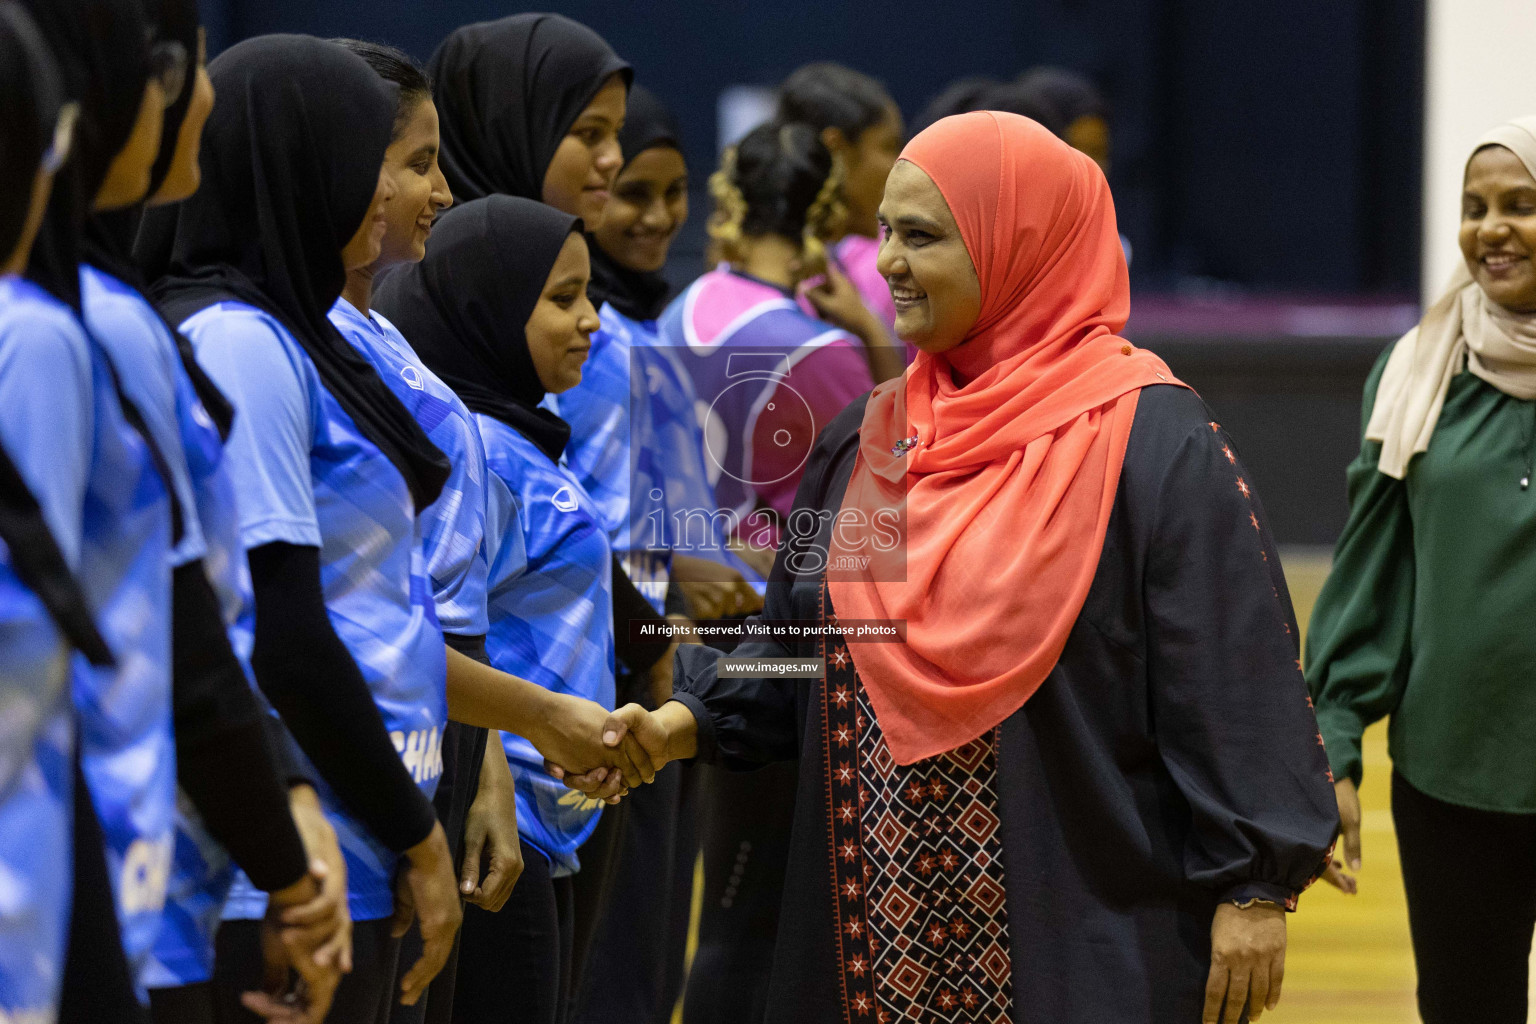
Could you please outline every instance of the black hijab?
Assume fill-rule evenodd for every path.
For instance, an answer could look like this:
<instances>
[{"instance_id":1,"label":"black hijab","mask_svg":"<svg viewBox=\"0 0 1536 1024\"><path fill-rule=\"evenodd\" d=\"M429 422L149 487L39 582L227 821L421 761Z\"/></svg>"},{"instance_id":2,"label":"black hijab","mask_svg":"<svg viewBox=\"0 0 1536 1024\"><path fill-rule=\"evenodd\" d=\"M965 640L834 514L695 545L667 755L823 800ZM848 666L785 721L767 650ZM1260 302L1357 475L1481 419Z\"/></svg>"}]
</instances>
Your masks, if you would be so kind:
<instances>
[{"instance_id":1,"label":"black hijab","mask_svg":"<svg viewBox=\"0 0 1536 1024\"><path fill-rule=\"evenodd\" d=\"M495 417L518 431L557 462L570 436L570 427L555 414L538 406L546 394L528 349L525 328L556 260L570 233L582 231L582 220L538 202L518 197L495 195L451 208L438 219L424 261L395 269L375 293L373 305L393 322L424 361L474 411Z\"/></svg>"},{"instance_id":2,"label":"black hijab","mask_svg":"<svg viewBox=\"0 0 1536 1024\"><path fill-rule=\"evenodd\" d=\"M434 502L449 472L448 462L370 365L338 332L326 315L340 295L347 275L339 253L355 234L371 204L394 123L396 89L377 76L365 61L337 45L308 36L272 35L247 40L226 51L208 67L219 97L205 131L200 160L202 184L196 195L175 207L148 211L146 225L165 217L176 220L170 270L154 289L168 318L177 324L215 302L232 299L258 307L283 323L313 361L323 383L361 430L407 479L418 512Z\"/></svg>"},{"instance_id":3,"label":"black hijab","mask_svg":"<svg viewBox=\"0 0 1536 1024\"><path fill-rule=\"evenodd\" d=\"M5 184L0 190L0 262L8 258L20 240L31 205L33 181L50 146L65 96L59 69L31 17L16 4L0 3L0 126L0 180Z\"/></svg>"},{"instance_id":4,"label":"black hijab","mask_svg":"<svg viewBox=\"0 0 1536 1024\"><path fill-rule=\"evenodd\" d=\"M674 116L655 94L641 85L632 85L628 93L626 119L618 135L625 166L641 153L649 149L662 147L682 150L682 138L680 128Z\"/></svg>"},{"instance_id":5,"label":"black hijab","mask_svg":"<svg viewBox=\"0 0 1536 1024\"><path fill-rule=\"evenodd\" d=\"M441 165L455 199L460 202L497 193L541 200L545 174L563 137L612 74L621 73L627 86L632 79L632 69L593 30L557 14L521 14L458 28L441 43L428 64L441 123Z\"/></svg>"},{"instance_id":6,"label":"black hijab","mask_svg":"<svg viewBox=\"0 0 1536 1024\"><path fill-rule=\"evenodd\" d=\"M20 238L30 206L33 179L50 144L65 95L59 70L40 32L22 7L0 1L0 260L10 255ZM111 665L113 656L93 623L83 591L69 568L37 502L8 453L0 447L0 539L8 550L11 566L19 579L37 595L64 636L94 664Z\"/></svg>"},{"instance_id":7,"label":"black hijab","mask_svg":"<svg viewBox=\"0 0 1536 1024\"><path fill-rule=\"evenodd\" d=\"M199 25L195 0L158 0L151 30L154 39L173 41L184 47L188 62L184 88L164 112L161 142L146 198L156 193L167 177L196 81ZM147 296L150 291L150 278L131 255L133 240L146 207L141 202L125 209L94 214L86 221L82 251L85 261ZM233 424L233 407L199 365L189 342L167 319L166 326L176 344L180 359L197 396L225 441Z\"/></svg>"},{"instance_id":8,"label":"black hijab","mask_svg":"<svg viewBox=\"0 0 1536 1024\"><path fill-rule=\"evenodd\" d=\"M623 266L601 247L594 236L588 236L592 266L592 280L587 293L599 310L606 302L625 317L642 321L655 319L663 310L672 288L661 272L639 271ZM629 88L625 123L618 136L626 167L639 154L649 149L663 147L681 151L681 133L675 118L654 94L637 83Z\"/></svg>"},{"instance_id":9,"label":"black hijab","mask_svg":"<svg viewBox=\"0 0 1536 1024\"><path fill-rule=\"evenodd\" d=\"M72 156L55 180L47 212L28 269L27 276L78 311L80 302L78 266L82 230L94 198L106 179L112 161L132 135L150 73L148 28L140 0L19 0L33 17L59 64L67 97L82 104Z\"/></svg>"}]
</instances>

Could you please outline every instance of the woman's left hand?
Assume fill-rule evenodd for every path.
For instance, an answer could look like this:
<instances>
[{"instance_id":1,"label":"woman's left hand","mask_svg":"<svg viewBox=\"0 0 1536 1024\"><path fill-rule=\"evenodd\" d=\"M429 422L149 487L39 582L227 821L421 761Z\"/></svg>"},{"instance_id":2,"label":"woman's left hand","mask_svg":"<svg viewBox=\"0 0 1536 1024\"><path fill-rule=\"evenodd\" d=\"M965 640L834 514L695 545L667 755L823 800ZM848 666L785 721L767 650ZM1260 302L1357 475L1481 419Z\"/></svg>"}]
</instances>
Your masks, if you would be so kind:
<instances>
[{"instance_id":1,"label":"woman's left hand","mask_svg":"<svg viewBox=\"0 0 1536 1024\"><path fill-rule=\"evenodd\" d=\"M849 278L835 267L829 265L823 280L815 286L805 289L803 293L822 319L858 337L863 343L874 381L878 383L901 375L905 368L904 352L892 337L884 322L865 304L861 295Z\"/></svg>"},{"instance_id":2,"label":"woman's left hand","mask_svg":"<svg viewBox=\"0 0 1536 1024\"><path fill-rule=\"evenodd\" d=\"M1273 1009L1279 1001L1284 972L1286 941L1286 914L1283 908L1271 903L1255 902L1244 909L1228 902L1218 906L1213 919L1211 965L1206 988L1202 1024L1237 1024L1246 1006L1251 1020L1257 1021L1265 1010Z\"/></svg>"},{"instance_id":3,"label":"woman's left hand","mask_svg":"<svg viewBox=\"0 0 1536 1024\"><path fill-rule=\"evenodd\" d=\"M460 873L460 893L467 901L494 913L503 907L524 867L517 822L515 786L499 735L493 731L483 761L478 792L467 815ZM479 876L483 857L488 860L488 869L483 879Z\"/></svg>"}]
</instances>

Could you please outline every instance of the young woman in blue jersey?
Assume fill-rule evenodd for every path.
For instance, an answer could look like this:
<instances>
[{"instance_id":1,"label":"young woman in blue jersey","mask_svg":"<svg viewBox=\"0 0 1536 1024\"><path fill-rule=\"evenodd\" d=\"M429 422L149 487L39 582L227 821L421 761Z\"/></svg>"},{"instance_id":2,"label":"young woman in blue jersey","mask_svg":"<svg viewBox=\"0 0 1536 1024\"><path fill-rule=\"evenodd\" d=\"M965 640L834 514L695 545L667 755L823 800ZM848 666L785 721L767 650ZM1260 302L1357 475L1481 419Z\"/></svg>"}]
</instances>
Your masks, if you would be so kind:
<instances>
[{"instance_id":1,"label":"young woman in blue jersey","mask_svg":"<svg viewBox=\"0 0 1536 1024\"><path fill-rule=\"evenodd\" d=\"M633 75L629 66L590 28L555 14L523 14L456 29L439 47L429 65L441 117L442 167L453 194L459 201L499 194L540 201L592 225L601 221L623 160L617 134L625 119L627 90ZM670 666L670 644L635 641L631 630L659 627L661 616L615 561L614 634L620 659L632 672L647 673L654 665ZM633 771L626 778L614 772L609 790L633 782Z\"/></svg>"},{"instance_id":2,"label":"young woman in blue jersey","mask_svg":"<svg viewBox=\"0 0 1536 1024\"><path fill-rule=\"evenodd\" d=\"M615 645L612 630L612 551L597 507L580 483L559 462L570 428L540 404L548 392L560 393L577 383L599 321L585 292L590 271L579 219L532 200L493 195L450 210L440 219L424 262L399 269L386 280L377 299L430 368L473 409L487 456L489 497L485 540L490 567L487 651L492 665L552 690L611 705L614 698ZM595 827L601 803L568 793L546 770L544 759L524 738L508 735L503 743L514 773L525 867L522 879L499 915L467 908L454 1019L467 1022L503 1019L516 1007L517 1019L551 1024L564 1018L572 943L571 875L579 868L578 849Z\"/></svg>"},{"instance_id":3,"label":"young woman in blue jersey","mask_svg":"<svg viewBox=\"0 0 1536 1024\"><path fill-rule=\"evenodd\" d=\"M671 291L662 273L671 244L688 217L688 177L676 121L652 93L633 85L619 138L624 160L602 219L589 234L593 279L589 294L603 321L579 385L551 401L553 407L573 427L565 455L570 466L601 508L627 574L660 611L671 579L683 585L691 616L702 619L755 611L757 595L742 579L741 566L725 549L706 468L692 382L674 354L659 347L656 322Z\"/></svg>"},{"instance_id":4,"label":"young woman in blue jersey","mask_svg":"<svg viewBox=\"0 0 1536 1024\"><path fill-rule=\"evenodd\" d=\"M0 744L0 864L15 889L0 913L0 1018L52 1020L57 1014L71 895L71 800L74 723L70 700L68 647L73 646L104 667L112 658L92 620L83 591L71 573L63 548L78 558L81 509L54 507L44 512L4 448L0 446L0 699L10 711ZM31 17L15 3L0 3L0 360L24 340L31 308L49 304L21 280L58 166L67 157L75 109L66 107L58 69ZM111 905L103 889L97 896Z\"/></svg>"},{"instance_id":5,"label":"young woman in blue jersey","mask_svg":"<svg viewBox=\"0 0 1536 1024\"><path fill-rule=\"evenodd\" d=\"M298 905L317 895L244 681L223 676L217 661L178 664L182 685L172 703L169 543L186 539L185 497L171 497L165 487L186 464L174 429L155 431L175 418L153 395L130 394L113 365L106 335L119 329L86 315L93 386L91 464L85 490L82 569L121 661L116 671L80 670L74 688L81 715L83 772L104 827L112 897L81 884L69 958L82 983L66 983L61 1019L99 1019L140 1012L123 994L114 970L101 970L104 948L117 944L113 926L96 924L115 904L132 970L126 980L142 989L150 953L159 930L172 849L177 759L170 748L172 716L188 740L185 777L199 807L218 825L236 820L224 809L231 800L251 802L245 852L268 888L283 889L283 905ZM75 257L85 215L141 199L158 146L159 122L169 84L185 73L185 62L148 35L137 4L76 2L32 5L81 105L82 147L65 188L55 189L41 230L47 244L31 272L77 309L100 308L81 288ZM81 877L95 877L96 864L84 864ZM222 692L232 685L234 700L226 705ZM222 636L214 614L211 640ZM143 313L156 320L140 298Z\"/></svg>"},{"instance_id":6,"label":"young woman in blue jersey","mask_svg":"<svg viewBox=\"0 0 1536 1024\"><path fill-rule=\"evenodd\" d=\"M625 118L625 95L633 76L630 67L595 31L557 14L521 14L457 28L439 46L427 67L437 91L437 105L442 118L442 166L453 195L461 202L497 193L541 201L594 224L599 223L622 159L616 135Z\"/></svg>"},{"instance_id":7,"label":"young woman in blue jersey","mask_svg":"<svg viewBox=\"0 0 1536 1024\"><path fill-rule=\"evenodd\" d=\"M20 210L6 209L8 232L17 213L25 220L10 236L16 241L0 283L0 442L13 458L23 485L33 496L68 565L81 574L86 568L85 500L92 479L98 399L106 439L122 420L95 379L92 349L69 304L69 275L37 274L50 288L17 275L31 274L41 222L55 191L74 189L74 173L54 174L72 153L73 128L78 125L80 79L61 77L63 106L43 139L30 140L21 126L6 125L4 149L9 153L32 149L43 155L43 172L5 191L7 203L26 202ZM78 739L81 720L77 714L65 724L74 737L63 738L64 763L51 771L56 813L65 820L50 833L41 820L38 834L6 832L47 857L67 851L73 838L73 858L44 861L51 873L36 875L15 906L25 920L26 945L14 947L8 935L5 1002L26 1012L35 1007L44 1019L85 1020L95 1011L131 1016L140 1012L123 952L101 826L82 773ZM104 573L86 596L94 612L106 588L121 578L118 572ZM6 103L23 103L28 93L7 88ZM65 681L71 695L80 666L71 666ZM113 659L104 657L91 671L109 671ZM34 43L44 53L52 41L46 34ZM9 848L7 865L18 865L15 848ZM62 848L49 850L49 839L62 840ZM94 957L94 971L79 970ZM68 955L63 945L67 919ZM120 444L107 454L121 455Z\"/></svg>"},{"instance_id":8,"label":"young woman in blue jersey","mask_svg":"<svg viewBox=\"0 0 1536 1024\"><path fill-rule=\"evenodd\" d=\"M114 943L116 925L130 961L129 989L149 951L159 924L172 839L175 783L170 692L169 567L167 556L172 524L165 484L146 439L130 424L102 349L75 324L61 321L42 340L24 335L9 345L0 379L7 417L35 435L5 438L29 484L44 501L67 487L69 503L82 512L78 569L109 646L119 655L116 669L77 668L72 686L80 727L80 762L105 843L110 896L92 892L100 865L82 863L77 869L90 877L79 885L61 1017L81 1019L96 1009L120 1013L121 984L98 986L72 983L77 964ZM83 222L115 156L160 102L160 85L151 81L144 23L138 4L127 0L26 1L26 6L59 63L67 94L81 106L77 148L52 191L26 275L79 315L80 297L77 261ZM57 451L78 452L85 458L54 460ZM48 460L33 478L32 461Z\"/></svg>"},{"instance_id":9,"label":"young woman in blue jersey","mask_svg":"<svg viewBox=\"0 0 1536 1024\"><path fill-rule=\"evenodd\" d=\"M449 723L444 740L444 770L434 802L456 857L462 838L461 891L469 902L490 911L500 911L522 869L513 784L498 728L529 738L539 750L563 764L594 767L611 763L608 750L596 741L607 713L599 704L547 689L490 668L485 652L487 564L485 544L486 463L483 445L470 410L423 362L389 320L372 308L373 281L385 269L422 260L434 218L452 201L438 164L438 119L429 81L407 55L389 46L338 39L399 90L394 135L384 160L395 187L379 258L372 265L349 272L343 294L329 314L334 325L374 367L449 460L452 470L440 498L420 515L437 614L447 640ZM455 976L453 956L425 998L411 1007L395 1007L391 1021L446 1020L452 1009ZM636 768L626 765L634 785L642 782Z\"/></svg>"},{"instance_id":10,"label":"young woman in blue jersey","mask_svg":"<svg viewBox=\"0 0 1536 1024\"><path fill-rule=\"evenodd\" d=\"M625 123L618 136L624 159L601 222L589 234L593 277L588 293L602 320L579 385L549 400L573 432L564 452L567 464L598 505L625 572L661 613L667 611L668 583L678 584L672 612L702 620L756 611L761 601L741 573L747 568L728 551L708 478L692 383L675 354L659 346L655 322L671 291L662 273L671 245L688 216L688 176L681 149L681 133L672 115L652 93L635 84L629 93ZM575 879L577 968L572 1001L573 1020L663 1021L669 1018L678 994L696 854L691 781L676 769L606 813L583 852L584 870ZM671 697L670 660L647 676L619 675L619 703L634 701L653 707ZM616 957L629 957L629 969L617 972L600 969Z\"/></svg>"},{"instance_id":11,"label":"young woman in blue jersey","mask_svg":"<svg viewBox=\"0 0 1536 1024\"><path fill-rule=\"evenodd\" d=\"M394 118L394 94L362 60L333 44L302 36L271 36L241 42L209 66L219 96L203 137L199 192L177 208L169 275L157 284L157 297L238 412L226 450L253 580L255 621L249 639L255 676L319 771L321 799L342 843L354 929L352 969L337 990L329 1021L374 1021L391 1002L397 947L391 932L419 914L426 949L401 982L400 996L414 1002L447 957L460 915L447 842L431 808L446 717L443 650L425 571L415 511L434 502L447 475L447 463L367 362L358 357L325 317L351 269L376 259L392 184L380 169ZM219 935L214 984L220 1015L261 968L259 922L267 902L242 879L236 882Z\"/></svg>"},{"instance_id":12,"label":"young woman in blue jersey","mask_svg":"<svg viewBox=\"0 0 1536 1024\"><path fill-rule=\"evenodd\" d=\"M100 211L87 221L81 277L85 323L108 354L123 392L141 415L172 480L182 534L172 553L172 691L178 780L194 811L178 811L175 853L162 923L140 983L149 989L154 1018L161 1024L211 1021L214 937L235 861L263 891L271 891L274 910L289 909L312 925L286 928L268 950L285 956L274 968L297 967L306 982L310 1013L323 1017L339 978L349 938L344 873L334 831L325 820L312 786L298 782L289 791L286 765L280 775L264 735L273 719L262 711L250 686L247 650L237 653L229 632L250 584L222 448L233 416L227 401L197 365L186 342L175 335L142 294L147 286L127 251L143 205ZM158 151L136 145L142 124L110 168L99 194L133 194L125 179L146 180L145 200L162 204L184 199L194 190L200 133L213 102L195 6L188 0L162 0L153 26L152 46L186 59L168 86ZM306 849L321 864L314 879L309 876ZM271 996L252 994L253 1003L271 1007Z\"/></svg>"},{"instance_id":13,"label":"young woman in blue jersey","mask_svg":"<svg viewBox=\"0 0 1536 1024\"><path fill-rule=\"evenodd\" d=\"M388 321L370 311L374 276L389 267L421 259L433 220L453 201L437 164L438 131L430 84L409 56L389 46L346 39L333 40L364 59L376 73L398 89L393 135L383 164L397 191L386 207L387 224L377 261L366 267L349 270L343 292L328 315L338 331L369 361L450 462L450 474L438 499L419 515L436 612L447 643L449 711L453 715L454 658L466 655L483 659L485 626L484 454L467 408L423 365ZM442 736L442 771L433 802L456 864L466 838L469 842L461 867L461 892L467 900L499 911L522 868L511 776L498 740L489 744L487 730L449 720ZM457 945L425 995L411 1006L392 1006L389 1020L400 1024L449 1019L456 975ZM401 962L414 962L422 943L415 926L402 937ZM489 866L481 885L482 853Z\"/></svg>"}]
</instances>

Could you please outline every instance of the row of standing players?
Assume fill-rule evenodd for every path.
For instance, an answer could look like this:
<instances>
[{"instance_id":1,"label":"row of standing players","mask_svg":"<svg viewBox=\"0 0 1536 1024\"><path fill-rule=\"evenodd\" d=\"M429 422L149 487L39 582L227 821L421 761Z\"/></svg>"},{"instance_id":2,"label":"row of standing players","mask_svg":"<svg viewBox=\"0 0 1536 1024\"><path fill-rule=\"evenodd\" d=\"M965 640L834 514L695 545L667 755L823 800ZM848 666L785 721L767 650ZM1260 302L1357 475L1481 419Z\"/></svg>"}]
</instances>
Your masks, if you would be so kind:
<instances>
[{"instance_id":1,"label":"row of standing players","mask_svg":"<svg viewBox=\"0 0 1536 1024\"><path fill-rule=\"evenodd\" d=\"M146 997L157 1020L312 1019L497 1019L515 1002L521 1019L666 1019L678 992L700 800L709 884L693 1012L733 1021L753 1015L790 801L772 775L745 783L671 773L612 812L558 782L561 772L598 772L613 800L652 775L636 746L600 737L615 700L654 703L670 692L671 643L643 639L643 623L750 613L814 428L904 363L874 259L874 208L903 136L899 111L878 83L830 64L803 69L782 90L778 120L734 146L711 183L719 265L669 305L661 268L687 212L687 175L674 122L599 36L556 15L522 15L454 31L424 73L389 47L288 36L248 40L205 68L195 4L165 0L151 13L134 0L0 3L5 75L5 276L0 285L0 435L6 504L5 691L12 707L0 858L16 893L0 922L0 1009L12 1020L128 1020ZM792 372L736 377L718 351L780 351ZM973 83L940 103L1006 106ZM611 971L620 947L651 950L648 963ZM717 508L761 528L724 531ZM460 892L470 903L457 949Z\"/></svg>"}]
</instances>

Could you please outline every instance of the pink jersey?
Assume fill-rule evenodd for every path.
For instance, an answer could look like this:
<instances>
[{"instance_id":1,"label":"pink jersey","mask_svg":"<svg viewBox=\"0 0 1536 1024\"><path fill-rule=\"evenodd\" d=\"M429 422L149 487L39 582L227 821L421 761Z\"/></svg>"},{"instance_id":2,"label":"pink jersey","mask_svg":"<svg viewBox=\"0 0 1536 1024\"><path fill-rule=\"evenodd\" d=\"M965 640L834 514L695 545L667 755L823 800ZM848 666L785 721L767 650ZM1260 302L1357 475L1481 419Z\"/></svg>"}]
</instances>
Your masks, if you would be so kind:
<instances>
[{"instance_id":1,"label":"pink jersey","mask_svg":"<svg viewBox=\"0 0 1536 1024\"><path fill-rule=\"evenodd\" d=\"M785 515L790 510L803 466L819 431L851 401L874 386L861 343L847 333L803 313L786 291L723 267L700 277L668 307L658 322L660 343L675 352L692 377L701 410L707 463L720 507L744 517L761 504Z\"/></svg>"}]
</instances>

